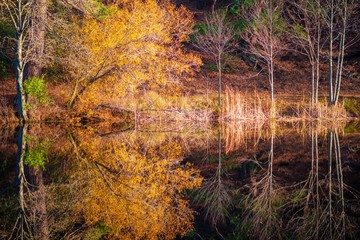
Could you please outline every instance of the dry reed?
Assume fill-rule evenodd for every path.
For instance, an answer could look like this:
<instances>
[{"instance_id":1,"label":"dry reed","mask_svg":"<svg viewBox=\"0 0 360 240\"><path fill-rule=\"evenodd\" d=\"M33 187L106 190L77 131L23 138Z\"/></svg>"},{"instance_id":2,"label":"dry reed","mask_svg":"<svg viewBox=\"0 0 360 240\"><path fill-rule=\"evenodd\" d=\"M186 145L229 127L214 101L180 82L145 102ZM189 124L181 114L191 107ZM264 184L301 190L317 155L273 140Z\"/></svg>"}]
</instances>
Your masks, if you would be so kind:
<instances>
[{"instance_id":1,"label":"dry reed","mask_svg":"<svg viewBox=\"0 0 360 240\"><path fill-rule=\"evenodd\" d=\"M290 99L280 99L278 102L280 117L279 118L284 121L290 121L302 119L311 119L330 120L334 119L338 120L347 118L347 114L343 102L339 103L336 105L329 105L326 101L315 103L317 104L312 104L303 99L302 100Z\"/></svg>"},{"instance_id":2,"label":"dry reed","mask_svg":"<svg viewBox=\"0 0 360 240\"><path fill-rule=\"evenodd\" d=\"M234 121L241 120L255 120L257 121L266 119L269 114L269 110L265 110L270 108L269 103L265 97L261 97L257 92L251 93L237 91L233 89L227 88L225 92L224 102L222 109L222 119L226 121L227 120Z\"/></svg>"}]
</instances>

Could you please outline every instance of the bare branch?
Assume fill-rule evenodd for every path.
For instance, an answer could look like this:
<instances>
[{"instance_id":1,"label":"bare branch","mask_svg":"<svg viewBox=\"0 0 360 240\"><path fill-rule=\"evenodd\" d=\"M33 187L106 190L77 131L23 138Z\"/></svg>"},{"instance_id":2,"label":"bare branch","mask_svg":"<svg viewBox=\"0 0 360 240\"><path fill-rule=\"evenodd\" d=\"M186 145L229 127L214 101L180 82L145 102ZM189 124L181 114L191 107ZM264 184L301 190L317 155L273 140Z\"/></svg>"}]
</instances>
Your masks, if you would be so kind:
<instances>
[{"instance_id":1,"label":"bare branch","mask_svg":"<svg viewBox=\"0 0 360 240\"><path fill-rule=\"evenodd\" d=\"M0 49L0 55L6 59L7 60L13 63L14 60L12 59L8 56L2 51Z\"/></svg>"}]
</instances>

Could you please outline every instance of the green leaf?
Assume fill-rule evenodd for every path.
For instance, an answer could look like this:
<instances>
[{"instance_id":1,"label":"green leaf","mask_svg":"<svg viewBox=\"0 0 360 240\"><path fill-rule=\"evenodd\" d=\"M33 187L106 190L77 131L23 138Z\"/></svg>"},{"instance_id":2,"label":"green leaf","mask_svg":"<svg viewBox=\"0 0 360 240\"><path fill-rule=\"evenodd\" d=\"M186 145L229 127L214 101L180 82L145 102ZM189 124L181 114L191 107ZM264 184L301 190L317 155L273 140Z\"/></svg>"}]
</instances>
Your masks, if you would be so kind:
<instances>
[{"instance_id":1,"label":"green leaf","mask_svg":"<svg viewBox=\"0 0 360 240\"><path fill-rule=\"evenodd\" d=\"M36 97L35 98L37 103L41 103L45 104L50 102L50 97L48 96L47 89L47 85L44 79L44 76L40 77L34 77L30 78L25 81L23 86L24 90L24 93L30 96Z\"/></svg>"},{"instance_id":2,"label":"green leaf","mask_svg":"<svg viewBox=\"0 0 360 240\"><path fill-rule=\"evenodd\" d=\"M25 153L25 158L24 163L29 166L36 168L40 168L44 170L45 170L45 165L48 161L47 154L48 156L48 150L51 144L50 141L46 140L36 144L34 148L31 149Z\"/></svg>"}]
</instances>

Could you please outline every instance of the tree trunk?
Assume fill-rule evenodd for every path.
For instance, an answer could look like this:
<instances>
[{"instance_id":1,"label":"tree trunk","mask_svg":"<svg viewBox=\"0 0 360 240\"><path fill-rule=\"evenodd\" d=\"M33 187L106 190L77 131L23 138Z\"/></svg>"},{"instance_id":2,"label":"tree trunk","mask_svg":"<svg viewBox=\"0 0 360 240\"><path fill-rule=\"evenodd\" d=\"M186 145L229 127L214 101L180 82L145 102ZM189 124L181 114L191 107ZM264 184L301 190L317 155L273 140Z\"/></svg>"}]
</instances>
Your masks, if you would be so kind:
<instances>
[{"instance_id":1,"label":"tree trunk","mask_svg":"<svg viewBox=\"0 0 360 240\"><path fill-rule=\"evenodd\" d=\"M317 31L316 36L317 34L316 51L316 59L315 57L316 63L316 75L315 98L315 102L317 105L318 101L319 82L320 76L320 49L321 31L321 27L320 16L319 12L318 12L316 16ZM320 1L317 1L317 11L321 11L320 10Z\"/></svg>"},{"instance_id":2,"label":"tree trunk","mask_svg":"<svg viewBox=\"0 0 360 240\"><path fill-rule=\"evenodd\" d=\"M315 65L313 61L311 61L311 69L312 81L312 85L311 100L311 105L313 106L315 102Z\"/></svg>"},{"instance_id":3,"label":"tree trunk","mask_svg":"<svg viewBox=\"0 0 360 240\"><path fill-rule=\"evenodd\" d=\"M49 239L49 230L48 217L46 205L46 190L44 185L43 176L43 171L41 168L37 168L29 167L28 172L29 175L28 180L31 185L34 186L32 193L36 196L36 200L31 207L35 214L34 233L37 239L45 240Z\"/></svg>"},{"instance_id":4,"label":"tree trunk","mask_svg":"<svg viewBox=\"0 0 360 240\"><path fill-rule=\"evenodd\" d=\"M269 79L271 90L271 117L275 117L276 108L275 104L274 87L274 68L272 55L270 60L269 67Z\"/></svg>"},{"instance_id":5,"label":"tree trunk","mask_svg":"<svg viewBox=\"0 0 360 240\"><path fill-rule=\"evenodd\" d=\"M344 1L344 5L342 13L342 28L340 44L339 48L339 52L337 70L336 80L335 91L335 99L334 97L335 104L337 104L339 97L340 90L342 78L342 74L344 57L345 53L344 54L345 48L345 37L346 33L347 17L347 12L348 10L346 1Z\"/></svg>"},{"instance_id":6,"label":"tree trunk","mask_svg":"<svg viewBox=\"0 0 360 240\"><path fill-rule=\"evenodd\" d=\"M25 94L23 90L24 72L24 66L25 62L23 58L24 42L24 29L22 29L22 27L23 23L20 22L20 18L18 25L19 23L19 27L16 33L16 49L16 59L15 63L16 71L16 89L17 93L16 100L18 112L18 117L20 120L25 122L28 121L28 117L27 112L25 106L26 102L26 98ZM21 4L19 4L18 6L18 10L20 13L21 9Z\"/></svg>"},{"instance_id":7,"label":"tree trunk","mask_svg":"<svg viewBox=\"0 0 360 240\"><path fill-rule=\"evenodd\" d=\"M19 200L20 210L23 214L25 211L24 190L24 185L26 181L24 171L24 159L26 147L25 139L27 131L27 127L26 123L23 127L23 125L19 126L19 129L17 133L17 149L18 147L17 154L17 160L19 169L18 170L19 191Z\"/></svg>"},{"instance_id":8,"label":"tree trunk","mask_svg":"<svg viewBox=\"0 0 360 240\"><path fill-rule=\"evenodd\" d=\"M40 167L26 166L26 171L28 183L30 184L29 190L34 199L29 207L34 216L33 220L34 220L33 224L34 238L41 240L49 240L49 229L46 199L46 191L44 183L43 174L43 169ZM32 149L37 145L34 141L29 141L27 144L27 148ZM29 136L33 136L36 134L31 132L30 126L28 130Z\"/></svg>"},{"instance_id":9,"label":"tree trunk","mask_svg":"<svg viewBox=\"0 0 360 240\"><path fill-rule=\"evenodd\" d=\"M16 98L16 102L18 113L18 117L20 120L21 121L27 122L28 121L28 117L27 112L25 107L26 103L26 98L23 89L23 70L18 65L16 72L16 89L17 93Z\"/></svg>"},{"instance_id":10,"label":"tree trunk","mask_svg":"<svg viewBox=\"0 0 360 240\"><path fill-rule=\"evenodd\" d=\"M32 232L27 222L28 221L27 216L26 206L25 193L27 189L27 183L25 175L24 166L24 160L26 148L26 144L25 139L27 132L27 124L23 125L20 125L17 134L17 148L18 148L17 152L18 174L19 194L18 192L19 214L18 212L19 228L20 230L16 236L11 235L9 239L17 238L24 239L28 239L33 238Z\"/></svg>"},{"instance_id":11,"label":"tree trunk","mask_svg":"<svg viewBox=\"0 0 360 240\"><path fill-rule=\"evenodd\" d=\"M334 98L333 79L333 26L334 8L334 0L331 0L330 9L330 25L329 52L329 77L328 81L329 93L329 104L332 105L334 104Z\"/></svg>"},{"instance_id":12,"label":"tree trunk","mask_svg":"<svg viewBox=\"0 0 360 240\"><path fill-rule=\"evenodd\" d=\"M316 58L316 78L315 95L315 102L317 105L319 98L319 93L318 95L319 90L319 86L320 72L320 59L319 52L320 50L318 45L318 50Z\"/></svg>"},{"instance_id":13,"label":"tree trunk","mask_svg":"<svg viewBox=\"0 0 360 240\"><path fill-rule=\"evenodd\" d=\"M222 88L221 83L222 85L222 67L221 58L221 54L219 54L218 59L218 103L220 107L222 104L221 94Z\"/></svg>"},{"instance_id":14,"label":"tree trunk","mask_svg":"<svg viewBox=\"0 0 360 240\"><path fill-rule=\"evenodd\" d=\"M47 16L48 4L48 0L34 0L32 8L32 11L37 13L33 17L32 21L31 30L32 33L31 38L31 44L32 52L30 60L28 64L25 78L27 79L31 77L41 77L41 70L44 64L44 53L45 31Z\"/></svg>"}]
</instances>

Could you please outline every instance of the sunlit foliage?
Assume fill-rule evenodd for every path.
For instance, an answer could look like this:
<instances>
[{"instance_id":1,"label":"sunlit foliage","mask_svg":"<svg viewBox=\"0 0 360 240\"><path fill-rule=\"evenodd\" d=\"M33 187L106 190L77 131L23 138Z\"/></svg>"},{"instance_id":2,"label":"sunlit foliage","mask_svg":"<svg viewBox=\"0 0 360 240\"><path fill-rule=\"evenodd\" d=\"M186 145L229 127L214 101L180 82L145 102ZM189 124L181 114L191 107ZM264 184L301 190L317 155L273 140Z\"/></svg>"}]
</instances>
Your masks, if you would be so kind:
<instances>
[{"instance_id":1,"label":"sunlit foliage","mask_svg":"<svg viewBox=\"0 0 360 240\"><path fill-rule=\"evenodd\" d=\"M76 81L77 94L79 94L83 106L93 106L102 102L120 102L120 98L127 94L135 94L140 90L155 89L159 90L170 83L169 89L173 90L180 82L197 70L200 64L200 59L191 53L183 51L182 43L188 40L188 36L192 31L193 20L191 15L184 7L178 8L166 1L149 0L145 1L135 0L137 1L119 1L115 4L107 6L106 14L100 18L86 17L75 26L76 30L73 39L82 47L71 50L73 58L70 62L69 67Z\"/></svg>"}]
</instances>

